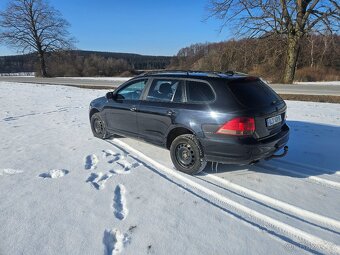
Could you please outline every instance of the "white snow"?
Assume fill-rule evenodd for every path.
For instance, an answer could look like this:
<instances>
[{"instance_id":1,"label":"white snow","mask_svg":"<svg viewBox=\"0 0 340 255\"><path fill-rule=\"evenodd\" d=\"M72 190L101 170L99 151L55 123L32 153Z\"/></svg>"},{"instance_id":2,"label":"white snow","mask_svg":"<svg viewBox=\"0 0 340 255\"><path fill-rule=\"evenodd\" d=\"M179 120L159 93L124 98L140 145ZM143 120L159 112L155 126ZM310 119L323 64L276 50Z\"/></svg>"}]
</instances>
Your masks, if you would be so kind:
<instances>
[{"instance_id":1,"label":"white snow","mask_svg":"<svg viewBox=\"0 0 340 255\"><path fill-rule=\"evenodd\" d=\"M231 166L219 164L216 172L209 164L202 174L194 177L183 174L174 170L167 150L135 140L124 138L103 141L92 136L88 116L88 105L91 100L106 93L102 90L91 90L60 86L25 85L0 82L0 193L0 254L203 254L340 254L340 162L340 104L288 101L288 123L291 129L288 155L284 158L260 163L254 166Z\"/></svg>"},{"instance_id":2,"label":"white snow","mask_svg":"<svg viewBox=\"0 0 340 255\"><path fill-rule=\"evenodd\" d=\"M134 77L57 77L60 78L67 79L84 80L94 80L111 81L115 81L124 82Z\"/></svg>"},{"instance_id":3,"label":"white snow","mask_svg":"<svg viewBox=\"0 0 340 255\"><path fill-rule=\"evenodd\" d=\"M18 73L0 73L0 77L3 76L10 76L25 77L33 77L35 76L35 72L20 72Z\"/></svg>"},{"instance_id":4,"label":"white snow","mask_svg":"<svg viewBox=\"0 0 340 255\"><path fill-rule=\"evenodd\" d=\"M10 169L0 169L0 176L5 175L13 175L22 173L24 172L20 170Z\"/></svg>"}]
</instances>

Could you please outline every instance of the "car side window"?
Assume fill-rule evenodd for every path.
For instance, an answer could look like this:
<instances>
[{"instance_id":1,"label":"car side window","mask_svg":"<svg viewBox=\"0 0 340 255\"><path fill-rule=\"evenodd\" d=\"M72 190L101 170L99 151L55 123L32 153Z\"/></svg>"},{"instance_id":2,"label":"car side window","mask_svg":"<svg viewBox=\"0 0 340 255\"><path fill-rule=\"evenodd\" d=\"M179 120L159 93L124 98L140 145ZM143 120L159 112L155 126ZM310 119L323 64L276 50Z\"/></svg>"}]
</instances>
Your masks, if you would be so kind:
<instances>
[{"instance_id":1,"label":"car side window","mask_svg":"<svg viewBox=\"0 0 340 255\"><path fill-rule=\"evenodd\" d=\"M153 101L170 102L172 101L177 102L182 99L182 96L178 93L181 93L181 89L177 89L182 87L181 83L183 83L179 80L156 79L152 81L152 83L149 90L148 94L146 98L147 101Z\"/></svg>"},{"instance_id":2,"label":"car side window","mask_svg":"<svg viewBox=\"0 0 340 255\"><path fill-rule=\"evenodd\" d=\"M144 88L147 82L147 79L143 80L139 80L130 84L119 91L117 93L117 99L122 100L139 100L143 91Z\"/></svg>"},{"instance_id":3,"label":"car side window","mask_svg":"<svg viewBox=\"0 0 340 255\"><path fill-rule=\"evenodd\" d=\"M207 83L196 81L187 81L187 101L190 103L195 103L212 101L215 99L215 95L212 89Z\"/></svg>"}]
</instances>

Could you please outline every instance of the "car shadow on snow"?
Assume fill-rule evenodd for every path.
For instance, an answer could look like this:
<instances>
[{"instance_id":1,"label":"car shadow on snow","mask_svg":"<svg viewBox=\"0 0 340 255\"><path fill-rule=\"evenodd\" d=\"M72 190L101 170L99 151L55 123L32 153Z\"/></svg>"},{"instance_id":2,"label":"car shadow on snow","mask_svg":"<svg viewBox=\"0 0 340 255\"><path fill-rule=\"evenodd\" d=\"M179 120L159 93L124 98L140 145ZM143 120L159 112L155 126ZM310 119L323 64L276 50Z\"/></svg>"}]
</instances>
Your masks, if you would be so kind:
<instances>
[{"instance_id":1,"label":"car shadow on snow","mask_svg":"<svg viewBox=\"0 0 340 255\"><path fill-rule=\"evenodd\" d=\"M217 169L215 165L208 164L205 170L207 172L230 172L247 169L256 172L262 172L270 174L284 175L292 177L303 178L320 175L340 173L340 126L313 123L301 121L286 121L290 128L290 138L288 143L289 151L285 157L278 159L273 159L268 161L262 160L258 164L245 166L235 165L218 164Z\"/></svg>"}]
</instances>

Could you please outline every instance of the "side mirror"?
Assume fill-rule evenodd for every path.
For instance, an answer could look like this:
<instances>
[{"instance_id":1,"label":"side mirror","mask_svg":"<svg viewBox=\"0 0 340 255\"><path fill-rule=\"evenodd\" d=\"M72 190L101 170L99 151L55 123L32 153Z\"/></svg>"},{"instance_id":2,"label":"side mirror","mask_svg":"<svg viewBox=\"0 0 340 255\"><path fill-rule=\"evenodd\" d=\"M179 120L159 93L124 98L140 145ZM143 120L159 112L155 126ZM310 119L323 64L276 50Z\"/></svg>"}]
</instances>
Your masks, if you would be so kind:
<instances>
[{"instance_id":1,"label":"side mirror","mask_svg":"<svg viewBox=\"0 0 340 255\"><path fill-rule=\"evenodd\" d=\"M106 94L106 98L109 100L114 100L115 96L114 96L113 92L109 92Z\"/></svg>"}]
</instances>

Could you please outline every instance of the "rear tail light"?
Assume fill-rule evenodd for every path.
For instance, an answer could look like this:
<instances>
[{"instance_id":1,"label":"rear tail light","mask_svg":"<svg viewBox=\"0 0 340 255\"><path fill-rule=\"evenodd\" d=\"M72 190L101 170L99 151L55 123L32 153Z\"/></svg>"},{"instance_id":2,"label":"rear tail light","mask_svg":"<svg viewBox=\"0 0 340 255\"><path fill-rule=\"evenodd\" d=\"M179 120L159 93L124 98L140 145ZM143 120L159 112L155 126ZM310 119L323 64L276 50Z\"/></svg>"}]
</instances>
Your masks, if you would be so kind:
<instances>
[{"instance_id":1,"label":"rear tail light","mask_svg":"<svg viewBox=\"0 0 340 255\"><path fill-rule=\"evenodd\" d=\"M235 135L238 136L245 136L252 135L255 131L255 122L254 118L248 117L238 117L229 121L224 124L218 129L217 134Z\"/></svg>"}]
</instances>

